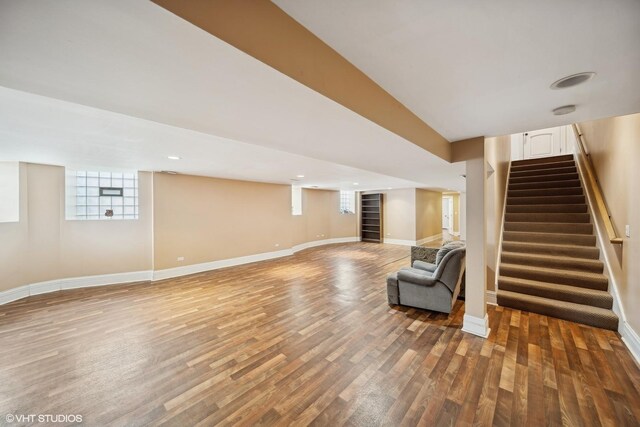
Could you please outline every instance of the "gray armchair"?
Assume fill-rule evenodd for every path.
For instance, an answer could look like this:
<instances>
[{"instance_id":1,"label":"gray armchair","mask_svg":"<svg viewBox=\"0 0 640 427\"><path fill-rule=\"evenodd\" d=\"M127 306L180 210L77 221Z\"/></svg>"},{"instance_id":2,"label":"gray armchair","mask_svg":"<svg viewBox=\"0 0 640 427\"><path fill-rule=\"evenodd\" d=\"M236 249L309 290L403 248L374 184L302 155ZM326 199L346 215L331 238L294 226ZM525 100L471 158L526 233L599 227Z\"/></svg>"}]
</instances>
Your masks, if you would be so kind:
<instances>
[{"instance_id":1,"label":"gray armchair","mask_svg":"<svg viewBox=\"0 0 640 427\"><path fill-rule=\"evenodd\" d=\"M413 262L413 267L406 267L388 276L387 281L388 304L398 304L446 313L450 313L460 290L460 286L465 269L465 263L466 247L457 245L445 245L440 250L435 264L417 260Z\"/></svg>"}]
</instances>

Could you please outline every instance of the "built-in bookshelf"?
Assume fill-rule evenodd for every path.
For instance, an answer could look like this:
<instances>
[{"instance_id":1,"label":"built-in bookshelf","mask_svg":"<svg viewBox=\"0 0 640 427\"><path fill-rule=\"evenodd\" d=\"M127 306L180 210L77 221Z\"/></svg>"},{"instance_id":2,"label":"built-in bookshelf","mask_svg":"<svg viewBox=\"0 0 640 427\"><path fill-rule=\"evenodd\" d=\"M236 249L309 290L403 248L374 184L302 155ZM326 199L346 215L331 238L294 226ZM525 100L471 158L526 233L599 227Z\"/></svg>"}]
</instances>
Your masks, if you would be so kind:
<instances>
[{"instance_id":1,"label":"built-in bookshelf","mask_svg":"<svg viewBox=\"0 0 640 427\"><path fill-rule=\"evenodd\" d=\"M379 193L374 194L361 194L361 241L382 243L384 238L383 229L383 195Z\"/></svg>"}]
</instances>

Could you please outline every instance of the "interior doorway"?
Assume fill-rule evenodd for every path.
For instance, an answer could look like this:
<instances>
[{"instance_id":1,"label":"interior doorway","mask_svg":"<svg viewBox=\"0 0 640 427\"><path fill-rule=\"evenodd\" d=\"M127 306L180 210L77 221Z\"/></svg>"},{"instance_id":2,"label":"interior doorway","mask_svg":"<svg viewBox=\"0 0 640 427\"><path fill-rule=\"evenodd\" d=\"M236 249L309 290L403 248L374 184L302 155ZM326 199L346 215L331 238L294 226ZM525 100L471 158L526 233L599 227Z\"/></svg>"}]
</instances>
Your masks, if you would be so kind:
<instances>
[{"instance_id":1,"label":"interior doorway","mask_svg":"<svg viewBox=\"0 0 640 427\"><path fill-rule=\"evenodd\" d=\"M453 196L443 196L442 201L442 228L447 230L449 233L453 233L453 219L454 215Z\"/></svg>"}]
</instances>

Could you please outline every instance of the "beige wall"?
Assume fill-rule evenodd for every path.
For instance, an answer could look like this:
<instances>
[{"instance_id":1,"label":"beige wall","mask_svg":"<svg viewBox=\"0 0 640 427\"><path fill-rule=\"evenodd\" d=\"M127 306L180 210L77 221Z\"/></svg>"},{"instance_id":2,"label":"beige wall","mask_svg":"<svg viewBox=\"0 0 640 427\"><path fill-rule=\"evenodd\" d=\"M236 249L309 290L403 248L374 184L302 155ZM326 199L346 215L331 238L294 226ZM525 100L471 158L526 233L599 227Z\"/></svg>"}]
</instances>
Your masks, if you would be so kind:
<instances>
[{"instance_id":1,"label":"beige wall","mask_svg":"<svg viewBox=\"0 0 640 427\"><path fill-rule=\"evenodd\" d=\"M21 163L20 168L20 223L0 223L0 233L2 240L0 247L0 270L2 274L1 291L24 285L63 278L147 270L151 270L151 174L141 172L139 176L140 204L140 219L135 221L65 221L64 202L64 167Z\"/></svg>"},{"instance_id":2,"label":"beige wall","mask_svg":"<svg viewBox=\"0 0 640 427\"><path fill-rule=\"evenodd\" d=\"M509 165L511 154L511 136L502 136L485 139L485 148L486 185L485 192L485 211L487 228L486 243L487 281L487 287L490 291L495 289L496 271L499 255L499 248L498 248L502 225L502 218L505 200Z\"/></svg>"},{"instance_id":3,"label":"beige wall","mask_svg":"<svg viewBox=\"0 0 640 427\"><path fill-rule=\"evenodd\" d=\"M442 232L442 193L423 189L416 189L416 231L415 240L419 240L440 235Z\"/></svg>"},{"instance_id":4,"label":"beige wall","mask_svg":"<svg viewBox=\"0 0 640 427\"><path fill-rule=\"evenodd\" d=\"M271 184L182 175L172 175L156 173L154 177L154 265L157 270L282 250L307 242L342 237L357 237L356 215L339 214L339 191L331 191L303 189L303 215L291 216L291 190L289 185ZM184 257L184 261L178 261L178 257Z\"/></svg>"},{"instance_id":5,"label":"beige wall","mask_svg":"<svg viewBox=\"0 0 640 427\"><path fill-rule=\"evenodd\" d=\"M0 223L0 278L0 291L49 280L96 275L155 270L288 249L297 244L318 240L357 236L356 215L339 213L339 191L303 190L303 216L291 216L291 195L290 186L179 175L139 173L139 220L83 221L65 219L65 179L63 167L20 163L20 222ZM177 257L184 257L184 261L178 262Z\"/></svg>"},{"instance_id":6,"label":"beige wall","mask_svg":"<svg viewBox=\"0 0 640 427\"><path fill-rule=\"evenodd\" d=\"M590 153L616 232L624 241L622 248L606 244L604 249L610 255L611 267L617 283L621 301L628 322L636 332L640 332L640 312L637 308L640 304L640 241L640 192L637 187L640 182L640 114L630 115L580 123L580 128L584 136L587 148ZM631 237L625 237L625 227L628 223L631 229Z\"/></svg>"},{"instance_id":7,"label":"beige wall","mask_svg":"<svg viewBox=\"0 0 640 427\"><path fill-rule=\"evenodd\" d=\"M416 192L415 188L409 188L405 189L399 189L379 191L365 192L366 193L383 193L383 222L384 238L388 239L405 240L415 241L416 232Z\"/></svg>"}]
</instances>

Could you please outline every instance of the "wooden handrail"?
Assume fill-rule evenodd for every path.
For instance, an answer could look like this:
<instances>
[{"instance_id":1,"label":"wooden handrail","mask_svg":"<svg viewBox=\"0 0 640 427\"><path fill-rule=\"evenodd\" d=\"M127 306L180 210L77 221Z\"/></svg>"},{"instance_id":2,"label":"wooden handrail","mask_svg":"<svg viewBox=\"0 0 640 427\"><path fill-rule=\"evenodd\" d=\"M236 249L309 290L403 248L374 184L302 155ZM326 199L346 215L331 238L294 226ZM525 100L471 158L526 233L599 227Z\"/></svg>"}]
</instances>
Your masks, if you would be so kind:
<instances>
[{"instance_id":1,"label":"wooden handrail","mask_svg":"<svg viewBox=\"0 0 640 427\"><path fill-rule=\"evenodd\" d=\"M594 197L597 208L598 209L603 220L604 224L610 243L623 245L623 239L617 236L615 229L611 220L611 216L606 205L590 156L586 149L583 136L577 124L572 124L578 147L585 160L584 162L588 181L590 186L593 190Z\"/></svg>"}]
</instances>

